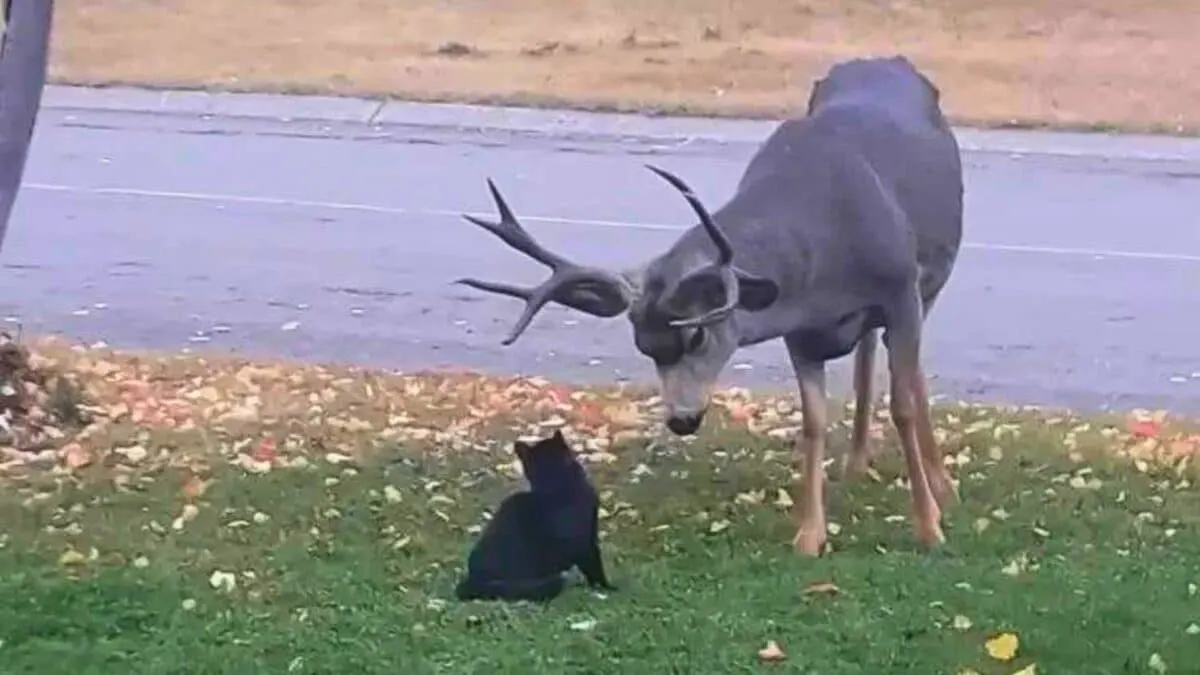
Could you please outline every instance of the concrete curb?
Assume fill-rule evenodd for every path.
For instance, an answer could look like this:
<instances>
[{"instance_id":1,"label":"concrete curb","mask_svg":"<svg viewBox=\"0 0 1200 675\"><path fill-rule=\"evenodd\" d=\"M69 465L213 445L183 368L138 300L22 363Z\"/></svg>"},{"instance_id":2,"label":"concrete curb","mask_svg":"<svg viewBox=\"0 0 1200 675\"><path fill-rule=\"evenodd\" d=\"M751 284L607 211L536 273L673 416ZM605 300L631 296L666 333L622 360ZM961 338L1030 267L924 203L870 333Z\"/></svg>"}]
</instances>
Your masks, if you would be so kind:
<instances>
[{"instance_id":1,"label":"concrete curb","mask_svg":"<svg viewBox=\"0 0 1200 675\"><path fill-rule=\"evenodd\" d=\"M692 118L475 105L427 103L345 97L143 89L134 87L91 87L48 85L43 96L43 108L63 111L118 112L169 115L316 121L461 130L513 131L551 135L584 135L654 139L676 142L695 140L753 143L761 142L775 125L773 121L715 118ZM1075 132L1004 130L956 128L960 143L964 151L1161 161L1200 162L1200 139L1142 134L1128 135Z\"/></svg>"}]
</instances>

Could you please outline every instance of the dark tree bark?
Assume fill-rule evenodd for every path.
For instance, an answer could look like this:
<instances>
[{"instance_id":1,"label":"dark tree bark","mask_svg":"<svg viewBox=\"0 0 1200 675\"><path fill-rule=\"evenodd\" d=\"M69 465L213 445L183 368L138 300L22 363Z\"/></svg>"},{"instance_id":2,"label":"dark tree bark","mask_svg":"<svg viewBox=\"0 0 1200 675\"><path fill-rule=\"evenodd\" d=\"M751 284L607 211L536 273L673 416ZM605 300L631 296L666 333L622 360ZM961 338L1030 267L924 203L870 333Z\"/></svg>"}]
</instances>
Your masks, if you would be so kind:
<instances>
[{"instance_id":1,"label":"dark tree bark","mask_svg":"<svg viewBox=\"0 0 1200 675\"><path fill-rule=\"evenodd\" d=\"M19 190L46 79L51 28L53 17L54 0L4 0L4 33L0 41L0 249L6 237L10 215Z\"/></svg>"}]
</instances>

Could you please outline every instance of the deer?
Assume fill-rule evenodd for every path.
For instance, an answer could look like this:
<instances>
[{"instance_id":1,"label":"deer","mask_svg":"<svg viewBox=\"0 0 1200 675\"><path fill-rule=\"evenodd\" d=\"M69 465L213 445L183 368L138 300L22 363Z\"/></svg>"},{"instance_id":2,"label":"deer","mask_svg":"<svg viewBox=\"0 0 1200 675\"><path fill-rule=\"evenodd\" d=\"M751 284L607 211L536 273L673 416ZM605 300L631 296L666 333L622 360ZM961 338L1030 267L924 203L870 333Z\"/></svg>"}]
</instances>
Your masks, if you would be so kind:
<instances>
[{"instance_id":1,"label":"deer","mask_svg":"<svg viewBox=\"0 0 1200 675\"><path fill-rule=\"evenodd\" d=\"M583 265L546 249L523 228L491 178L486 181L500 218L495 222L465 213L463 218L551 270L548 280L533 288L466 277L453 283L525 301L525 308L501 344L511 346L550 301L603 319L627 315L636 349L654 363L667 428L678 437L697 433L720 374L739 348L782 338L798 384L802 421L793 452L795 552L803 556L823 556L827 546L824 464L827 432L826 363L854 352L852 446L841 458L842 478L850 480L868 471L876 455L869 438L875 359L880 335L887 354L890 418L903 452L912 508L910 520L917 544L928 550L943 543L942 509L958 497L933 431L921 341L924 322L951 275L961 244L964 188L959 144L942 111L940 90L903 55L836 62L811 88L806 114L784 118L760 144L746 166L731 198L711 213L683 179L657 166L646 167L679 192L698 220L663 253L621 272Z\"/></svg>"}]
</instances>

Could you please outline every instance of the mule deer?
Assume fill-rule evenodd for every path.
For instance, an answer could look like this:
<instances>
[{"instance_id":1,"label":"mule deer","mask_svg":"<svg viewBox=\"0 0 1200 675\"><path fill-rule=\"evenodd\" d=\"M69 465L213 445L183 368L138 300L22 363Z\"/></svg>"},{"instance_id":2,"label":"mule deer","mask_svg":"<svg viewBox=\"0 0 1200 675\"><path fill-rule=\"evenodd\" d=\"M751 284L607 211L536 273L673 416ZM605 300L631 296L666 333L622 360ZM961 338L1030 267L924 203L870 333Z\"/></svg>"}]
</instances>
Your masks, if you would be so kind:
<instances>
[{"instance_id":1,"label":"mule deer","mask_svg":"<svg viewBox=\"0 0 1200 675\"><path fill-rule=\"evenodd\" d=\"M541 307L552 301L601 318L628 313L636 348L654 361L666 410L666 427L679 436L698 430L717 376L738 348L777 338L784 340L799 386L803 422L795 459L803 467L794 506L797 528L792 546L803 555L820 555L826 542L823 460L827 425L825 362L856 352L854 381L856 396L851 449L842 466L847 477L866 471L872 458L867 436L872 396L871 379L879 329L888 354L891 416L902 446L910 485L916 539L929 547L942 542L941 509L956 494L934 436L920 351L923 322L952 272L962 238L963 184L958 144L941 111L939 90L903 56L840 62L813 86L805 116L786 120L757 148L729 201L711 214L683 180L660 168L648 167L682 194L699 219L667 251L636 268L618 273L581 265L545 249L524 230L490 178L488 184L500 215L499 223L463 216L553 270L550 279L533 289L467 278L456 283L525 300L527 306L502 344L510 345L522 334Z\"/></svg>"}]
</instances>

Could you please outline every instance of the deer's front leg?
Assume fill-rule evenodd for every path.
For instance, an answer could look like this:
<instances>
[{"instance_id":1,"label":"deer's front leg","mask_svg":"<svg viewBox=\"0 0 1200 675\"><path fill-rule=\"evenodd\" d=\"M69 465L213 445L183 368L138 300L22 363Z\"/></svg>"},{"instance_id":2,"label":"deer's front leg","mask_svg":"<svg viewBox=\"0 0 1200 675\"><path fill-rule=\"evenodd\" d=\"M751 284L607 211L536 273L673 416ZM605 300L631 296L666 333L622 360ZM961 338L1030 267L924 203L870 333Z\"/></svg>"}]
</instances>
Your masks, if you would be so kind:
<instances>
[{"instance_id":1,"label":"deer's front leg","mask_svg":"<svg viewBox=\"0 0 1200 675\"><path fill-rule=\"evenodd\" d=\"M854 375L855 403L852 434L852 445L849 454L845 455L842 467L843 478L854 478L863 474L868 470L873 459L873 452L869 440L869 429L873 396L873 377L878 338L876 331L872 330L863 336L857 348L855 356Z\"/></svg>"},{"instance_id":2,"label":"deer's front leg","mask_svg":"<svg viewBox=\"0 0 1200 675\"><path fill-rule=\"evenodd\" d=\"M918 442L918 427L922 424L931 426L928 416L928 402L921 406L917 402L917 394L924 391L918 382L920 375L920 319L919 304L914 302L912 307L901 305L895 308L885 338L888 354L891 389L891 414L904 454L912 499L914 528L917 540L925 546L934 546L944 541L941 525L941 509L930 488L926 468L926 462ZM918 421L923 412L926 417Z\"/></svg>"},{"instance_id":3,"label":"deer's front leg","mask_svg":"<svg viewBox=\"0 0 1200 675\"><path fill-rule=\"evenodd\" d=\"M796 484L793 507L797 528L792 545L799 554L809 556L820 556L824 548L827 530L824 494L824 461L827 412L824 364L805 361L789 344L789 351L799 386L803 421L801 432L794 450L794 463L801 473Z\"/></svg>"}]
</instances>

